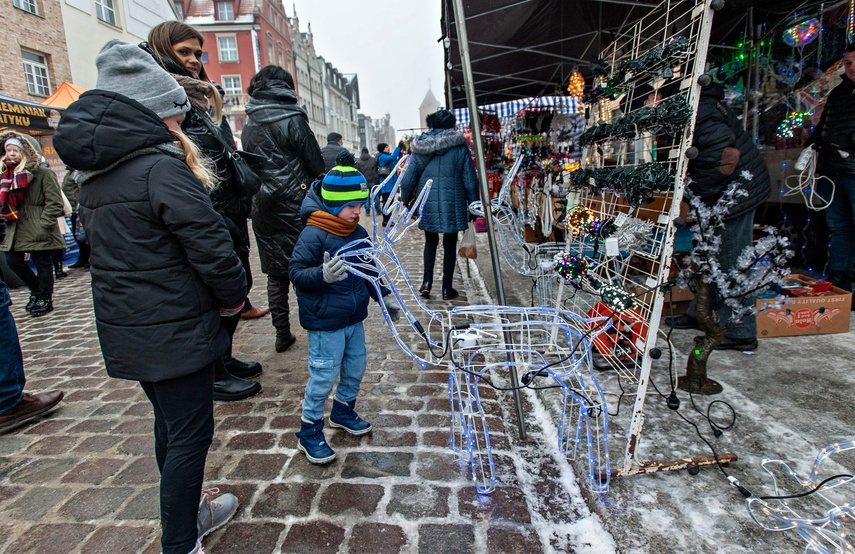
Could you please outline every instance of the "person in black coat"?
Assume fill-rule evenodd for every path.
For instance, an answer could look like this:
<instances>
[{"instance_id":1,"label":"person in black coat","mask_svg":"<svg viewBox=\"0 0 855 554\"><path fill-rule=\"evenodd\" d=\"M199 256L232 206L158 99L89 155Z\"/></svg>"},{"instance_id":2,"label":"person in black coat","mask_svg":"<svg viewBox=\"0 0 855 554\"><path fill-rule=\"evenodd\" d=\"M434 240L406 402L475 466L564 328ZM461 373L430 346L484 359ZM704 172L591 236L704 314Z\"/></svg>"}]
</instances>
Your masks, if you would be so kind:
<instances>
[{"instance_id":1,"label":"person in black coat","mask_svg":"<svg viewBox=\"0 0 855 554\"><path fill-rule=\"evenodd\" d=\"M242 132L242 142L246 151L263 156L266 161L257 171L263 182L262 187L253 200L252 222L263 273L267 275L268 299L272 322L276 330L275 350L283 353L294 344L297 339L291 331L289 300L289 260L295 244L304 225L300 220L300 208L309 185L324 173L324 161L318 144L310 127L305 110L298 105L292 76L279 66L265 66L253 77L247 91L251 98L246 106L248 120Z\"/></svg>"},{"instance_id":2,"label":"person in black coat","mask_svg":"<svg viewBox=\"0 0 855 554\"><path fill-rule=\"evenodd\" d=\"M221 216L213 208L207 190L217 179L200 160L198 149L180 130L179 126L190 106L185 91L140 48L114 39L103 47L96 60L98 75L96 88L85 93L67 109L53 139L58 154L65 163L78 169L80 217L91 243L90 273L97 330L107 372L111 377L138 381L154 408L155 455L161 475L160 498L163 554L201 552L200 538L229 519L237 510L237 498L227 493L214 500L202 488L206 456L214 435L213 398L214 367L227 348L230 340L219 319L239 313L246 295L246 277Z\"/></svg>"},{"instance_id":3,"label":"person in black coat","mask_svg":"<svg viewBox=\"0 0 855 554\"><path fill-rule=\"evenodd\" d=\"M828 278L834 285L847 291L852 291L855 280L855 43L851 43L845 50L843 61L844 74L842 82L831 91L827 97L821 118L807 144L817 150L817 172L831 180L822 179L817 182L817 192L827 201L831 202L825 213L830 232L829 265L830 272Z\"/></svg>"},{"instance_id":4,"label":"person in black coat","mask_svg":"<svg viewBox=\"0 0 855 554\"><path fill-rule=\"evenodd\" d=\"M251 273L249 259L250 245L247 224L250 206L251 192L247 192L235 181L225 143L235 144L228 122L222 118L222 97L208 77L201 59L204 39L200 33L188 25L177 21L167 21L153 27L148 36L148 42L141 45L185 89L191 106L181 126L182 130L214 165L220 183L209 192L214 206L227 225L233 246L244 267L248 283L251 288ZM233 401L245 399L259 393L262 385L248 378L262 373L262 365L254 361L244 362L232 357L232 343L241 315L222 319L222 323L228 334L230 342L222 363L217 365L214 389L214 400Z\"/></svg>"},{"instance_id":5,"label":"person in black coat","mask_svg":"<svg viewBox=\"0 0 855 554\"><path fill-rule=\"evenodd\" d=\"M730 183L736 181L747 194L736 198L735 202L724 219L725 225L720 231L721 238L720 263L723 272L735 266L742 251L753 243L753 225L755 210L771 195L771 183L767 167L761 153L734 113L725 103L723 89L719 84L713 83L702 89L694 131L694 145L699 151L698 156L689 162L688 172L690 179L688 187L708 205L712 206L717 202ZM732 310L725 305L717 302L713 291L713 307L717 309L719 324L728 330L725 337L715 349L752 350L757 348L755 316L744 316L738 324L731 324ZM672 326L678 328L700 328L694 315L694 300L687 314L668 320Z\"/></svg>"},{"instance_id":6,"label":"person in black coat","mask_svg":"<svg viewBox=\"0 0 855 554\"><path fill-rule=\"evenodd\" d=\"M452 286L454 270L456 265L458 232L466 229L470 215L468 209L470 203L478 200L478 185L470 149L462 132L456 130L456 119L450 110L440 110L427 116L426 121L431 130L415 139L412 144L412 156L401 180L401 201L406 205L416 198L428 179L433 179L431 188L423 209L419 227L425 233L424 264L424 278L419 292L424 296L429 296L432 286L433 274L440 234L443 234L443 260L442 299L453 299L459 294Z\"/></svg>"},{"instance_id":7,"label":"person in black coat","mask_svg":"<svg viewBox=\"0 0 855 554\"><path fill-rule=\"evenodd\" d=\"M321 150L324 162L324 173L328 173L336 164L335 160L340 153L346 150L343 146L343 136L336 132L332 132L327 135L327 143Z\"/></svg>"}]
</instances>

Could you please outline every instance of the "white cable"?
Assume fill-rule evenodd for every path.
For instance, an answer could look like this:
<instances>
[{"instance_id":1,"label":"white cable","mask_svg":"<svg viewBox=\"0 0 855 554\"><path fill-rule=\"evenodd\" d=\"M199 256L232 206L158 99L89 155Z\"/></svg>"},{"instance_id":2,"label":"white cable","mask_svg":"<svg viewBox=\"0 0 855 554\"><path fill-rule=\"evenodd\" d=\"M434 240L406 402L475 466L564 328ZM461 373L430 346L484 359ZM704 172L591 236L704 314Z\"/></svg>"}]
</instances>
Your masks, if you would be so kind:
<instances>
[{"instance_id":1,"label":"white cable","mask_svg":"<svg viewBox=\"0 0 855 554\"><path fill-rule=\"evenodd\" d=\"M785 180L785 191L782 197L792 196L797 194L801 195L808 209L816 211L820 211L829 207L833 200L836 189L834 182L829 178L825 176L816 177L815 173L817 160L817 152L809 146L804 152L796 164L797 167L803 164L804 166L798 174L788 176ZM825 178L831 185L831 194L828 200L825 199L816 192L816 188L819 182ZM793 178L797 180L795 185L790 182ZM806 159L801 158L807 153Z\"/></svg>"}]
</instances>

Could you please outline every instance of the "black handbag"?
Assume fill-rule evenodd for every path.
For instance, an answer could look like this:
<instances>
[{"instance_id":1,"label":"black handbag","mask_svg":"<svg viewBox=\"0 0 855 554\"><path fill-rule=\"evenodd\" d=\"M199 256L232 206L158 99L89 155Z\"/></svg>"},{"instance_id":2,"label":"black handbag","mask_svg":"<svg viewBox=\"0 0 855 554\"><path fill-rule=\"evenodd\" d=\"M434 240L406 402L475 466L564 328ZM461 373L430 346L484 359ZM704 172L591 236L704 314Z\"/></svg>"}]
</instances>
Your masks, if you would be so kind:
<instances>
[{"instance_id":1,"label":"black handbag","mask_svg":"<svg viewBox=\"0 0 855 554\"><path fill-rule=\"evenodd\" d=\"M249 197L257 193L261 188L262 180L252 167L263 167L266 158L260 155L239 150L235 148L233 144L223 138L216 126L206 118L201 117L214 137L223 145L230 167L230 174L240 191L241 196Z\"/></svg>"}]
</instances>

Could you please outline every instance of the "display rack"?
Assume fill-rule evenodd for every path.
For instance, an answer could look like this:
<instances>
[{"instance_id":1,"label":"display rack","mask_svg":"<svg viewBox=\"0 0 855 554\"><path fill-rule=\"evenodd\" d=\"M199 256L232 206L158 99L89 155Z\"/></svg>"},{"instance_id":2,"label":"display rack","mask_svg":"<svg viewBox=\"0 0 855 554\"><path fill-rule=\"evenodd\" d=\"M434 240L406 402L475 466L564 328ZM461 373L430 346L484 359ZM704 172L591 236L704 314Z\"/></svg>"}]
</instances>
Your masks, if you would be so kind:
<instances>
[{"instance_id":1,"label":"display rack","mask_svg":"<svg viewBox=\"0 0 855 554\"><path fill-rule=\"evenodd\" d=\"M589 293L584 286L560 285L556 303L586 318L611 314L616 321L611 333L602 335L593 343L601 364L612 367L623 381L636 384L637 393L627 437L624 461L612 469L614 475L627 475L716 463L714 459L699 457L667 462L643 462L636 459L644 421L644 407L652 362L660 353L656 346L663 303L663 286L668 282L674 240L689 158L697 153L692 148L693 128L701 87L710 78L704 74L714 4L721 8L719 0L664 1L621 34L603 51L595 68L596 82L585 98L590 114L589 127L580 140L584 145L581 170L570 174L572 190L578 193L575 206L568 205L568 254L588 260L588 274L596 280L637 293L634 307L619 312L602 303L600 295ZM619 234L625 225L649 225L648 238L607 249L602 229L609 223L611 236ZM573 230L573 219L587 218L587 224ZM718 460L729 461L735 459L732 455L720 455Z\"/></svg>"}]
</instances>

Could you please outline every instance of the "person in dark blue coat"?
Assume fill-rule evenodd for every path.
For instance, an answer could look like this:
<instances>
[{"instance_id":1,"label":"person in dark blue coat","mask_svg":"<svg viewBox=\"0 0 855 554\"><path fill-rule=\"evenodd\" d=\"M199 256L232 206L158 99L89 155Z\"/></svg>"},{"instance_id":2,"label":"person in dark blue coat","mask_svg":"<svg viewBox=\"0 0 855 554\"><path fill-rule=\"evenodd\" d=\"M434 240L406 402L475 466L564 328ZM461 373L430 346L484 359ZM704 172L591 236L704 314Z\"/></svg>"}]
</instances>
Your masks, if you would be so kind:
<instances>
[{"instance_id":1,"label":"person in dark blue coat","mask_svg":"<svg viewBox=\"0 0 855 554\"><path fill-rule=\"evenodd\" d=\"M184 89L141 48L113 39L104 46L96 59L98 70L97 88L86 92L65 111L53 141L61 160L78 169L80 217L91 243L90 274L97 331L108 376L137 381L152 404L154 416L155 458L160 472L161 545L163 554L201 553L201 538L233 517L239 502L228 492L213 500L209 491L202 491L205 463L214 432L213 403L214 365L225 353L230 340L219 320L240 312L246 296L246 276L222 218L214 209L207 190L217 182L212 170L201 161L199 150L179 127L191 105Z\"/></svg>"},{"instance_id":2,"label":"person in dark blue coat","mask_svg":"<svg viewBox=\"0 0 855 554\"><path fill-rule=\"evenodd\" d=\"M384 180L394 169L403 154L403 141L399 141L398 145L395 150L390 152L390 146L384 142L377 145L377 166L378 184ZM380 206L384 205L392 191L395 183L395 179L389 179L379 192ZM383 213L382 220L382 225L386 226L388 223L389 216Z\"/></svg>"},{"instance_id":3,"label":"person in dark blue coat","mask_svg":"<svg viewBox=\"0 0 855 554\"><path fill-rule=\"evenodd\" d=\"M477 179L469 146L462 132L456 130L456 120L452 112L444 109L427 116L426 122L431 130L412 141L412 156L401 183L401 201L408 205L418 194L428 179L433 180L419 226L425 233L424 264L424 276L420 291L423 297L429 296L433 280L433 274L440 233L443 233L443 262L442 299L453 299L459 294L452 286L453 276L456 263L458 233L466 229L469 219L468 204L478 200Z\"/></svg>"},{"instance_id":4,"label":"person in dark blue coat","mask_svg":"<svg viewBox=\"0 0 855 554\"><path fill-rule=\"evenodd\" d=\"M324 405L338 379L330 417L330 425L357 436L371 432L372 426L357 415L354 408L366 366L363 320L367 317L369 297L380 300L373 286L362 278L347 273L339 256L330 256L352 241L367 238L368 232L358 224L361 209L369 197L369 188L364 176L356 169L353 155L345 151L336 158L336 165L320 180L312 184L303 202L300 215L305 225L294 248L289 265L289 276L296 289L301 327L307 330L309 376L302 407L301 428L297 435L299 448L312 464L330 463L337 456L324 440ZM381 298L394 321L400 314L400 308L389 294Z\"/></svg>"}]
</instances>

